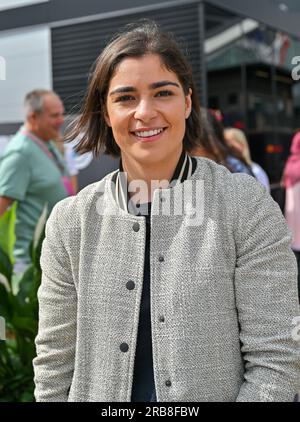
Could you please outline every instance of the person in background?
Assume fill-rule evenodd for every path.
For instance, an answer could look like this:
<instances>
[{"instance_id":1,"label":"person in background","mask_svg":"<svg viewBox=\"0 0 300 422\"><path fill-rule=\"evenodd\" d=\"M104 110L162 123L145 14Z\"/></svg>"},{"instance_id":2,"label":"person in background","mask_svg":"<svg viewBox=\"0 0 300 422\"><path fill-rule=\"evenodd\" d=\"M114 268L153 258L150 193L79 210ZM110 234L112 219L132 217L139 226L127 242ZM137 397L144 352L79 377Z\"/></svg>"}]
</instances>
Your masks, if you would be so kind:
<instances>
[{"instance_id":1,"label":"person in background","mask_svg":"<svg viewBox=\"0 0 300 422\"><path fill-rule=\"evenodd\" d=\"M300 300L300 131L293 136L290 151L290 155L285 166L283 174L283 184L286 190L285 211L285 216L289 227L292 232L293 237L292 242L292 248L296 257L298 265L298 286L299 302Z\"/></svg>"},{"instance_id":2,"label":"person in background","mask_svg":"<svg viewBox=\"0 0 300 422\"><path fill-rule=\"evenodd\" d=\"M7 145L1 158L0 167L0 216L11 206L13 202L17 200L16 223L15 229L16 235L16 241L14 253L16 273L22 273L30 261L30 254L29 247L33 237L35 228L42 211L46 205L49 215L55 203L73 193L71 182L63 159L51 140L58 137L64 120L64 106L57 94L48 90L34 90L26 95L25 102L25 123Z\"/></svg>"},{"instance_id":3,"label":"person in background","mask_svg":"<svg viewBox=\"0 0 300 422\"><path fill-rule=\"evenodd\" d=\"M233 173L244 173L253 176L250 166L246 162L241 153L228 146L224 137L224 129L222 123L222 115L220 111L201 108L200 113L202 132L197 146L192 150L192 155L205 157L225 166Z\"/></svg>"},{"instance_id":4,"label":"person in background","mask_svg":"<svg viewBox=\"0 0 300 422\"><path fill-rule=\"evenodd\" d=\"M4 151L4 150L10 139L10 136L0 136L0 160L2 155Z\"/></svg>"},{"instance_id":5,"label":"person in background","mask_svg":"<svg viewBox=\"0 0 300 422\"><path fill-rule=\"evenodd\" d=\"M270 191L270 184L268 176L260 165L252 161L249 147L247 139L243 131L239 129L235 128L226 128L224 131L224 135L226 142L229 146L231 148L241 154L247 164L251 169L256 179L266 188L269 193Z\"/></svg>"}]
</instances>

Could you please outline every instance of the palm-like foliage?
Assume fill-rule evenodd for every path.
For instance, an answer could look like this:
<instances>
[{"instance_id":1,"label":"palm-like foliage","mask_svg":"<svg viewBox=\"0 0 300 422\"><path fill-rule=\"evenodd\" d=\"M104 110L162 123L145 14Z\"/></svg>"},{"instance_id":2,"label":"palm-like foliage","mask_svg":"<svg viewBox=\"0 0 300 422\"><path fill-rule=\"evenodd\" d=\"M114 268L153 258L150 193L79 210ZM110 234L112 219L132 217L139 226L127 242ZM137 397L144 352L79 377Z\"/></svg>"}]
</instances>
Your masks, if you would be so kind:
<instances>
[{"instance_id":1,"label":"palm-like foliage","mask_svg":"<svg viewBox=\"0 0 300 422\"><path fill-rule=\"evenodd\" d=\"M35 356L35 346L34 341L37 334L38 324L38 312L37 291L39 287L41 278L41 271L39 262L41 247L44 236L44 229L46 217L46 209L39 220L34 238L31 245L31 263L20 279L13 272L13 259L12 254L14 242L15 206L14 206L0 218L0 316L4 317L6 322L6 340L0 340L0 402L21 402L34 400L33 392L34 390L32 361Z\"/></svg>"}]
</instances>

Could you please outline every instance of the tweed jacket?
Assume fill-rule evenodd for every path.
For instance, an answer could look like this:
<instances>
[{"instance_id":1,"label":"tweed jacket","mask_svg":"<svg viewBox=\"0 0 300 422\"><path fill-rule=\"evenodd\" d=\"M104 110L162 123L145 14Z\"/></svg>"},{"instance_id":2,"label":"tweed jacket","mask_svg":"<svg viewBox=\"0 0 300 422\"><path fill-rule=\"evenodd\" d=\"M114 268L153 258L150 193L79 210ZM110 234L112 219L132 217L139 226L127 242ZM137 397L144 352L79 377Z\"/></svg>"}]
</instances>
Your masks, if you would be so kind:
<instances>
[{"instance_id":1,"label":"tweed jacket","mask_svg":"<svg viewBox=\"0 0 300 422\"><path fill-rule=\"evenodd\" d=\"M150 257L151 273L151 313L154 374L158 401L292 401L300 383L299 342L292 335L293 319L299 315L296 262L290 248L291 237L279 208L262 186L250 176L230 173L226 168L203 158L198 158L195 173L183 183L171 188L155 190L152 204ZM113 172L100 181L85 188L77 196L65 199L56 205L47 224L41 259L43 275L39 293L39 331L36 339L37 355L33 362L35 374L35 396L37 401L130 401L142 287L146 228L144 217L132 215L121 209L114 198ZM126 288L129 279L133 288Z\"/></svg>"}]
</instances>

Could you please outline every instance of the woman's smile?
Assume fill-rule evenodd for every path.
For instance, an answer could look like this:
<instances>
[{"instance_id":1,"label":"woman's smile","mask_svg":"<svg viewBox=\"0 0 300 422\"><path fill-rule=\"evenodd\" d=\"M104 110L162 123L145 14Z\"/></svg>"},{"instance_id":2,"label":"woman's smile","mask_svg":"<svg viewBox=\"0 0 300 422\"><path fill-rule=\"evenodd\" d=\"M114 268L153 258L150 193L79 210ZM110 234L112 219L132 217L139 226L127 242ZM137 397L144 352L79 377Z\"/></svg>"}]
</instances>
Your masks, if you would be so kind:
<instances>
[{"instance_id":1,"label":"woman's smile","mask_svg":"<svg viewBox=\"0 0 300 422\"><path fill-rule=\"evenodd\" d=\"M147 143L153 142L162 138L162 136L167 129L165 126L165 128L161 127L162 128L145 128L136 130L131 132L132 135L136 138L138 142L142 142Z\"/></svg>"}]
</instances>

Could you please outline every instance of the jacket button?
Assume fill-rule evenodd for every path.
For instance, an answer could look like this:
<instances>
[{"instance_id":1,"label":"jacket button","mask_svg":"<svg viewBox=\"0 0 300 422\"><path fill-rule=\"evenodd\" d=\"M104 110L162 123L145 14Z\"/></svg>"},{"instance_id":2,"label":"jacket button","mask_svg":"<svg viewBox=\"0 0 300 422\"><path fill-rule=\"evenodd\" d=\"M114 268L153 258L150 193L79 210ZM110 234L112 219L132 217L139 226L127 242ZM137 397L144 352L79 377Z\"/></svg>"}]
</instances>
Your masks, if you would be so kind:
<instances>
[{"instance_id":1,"label":"jacket button","mask_svg":"<svg viewBox=\"0 0 300 422\"><path fill-rule=\"evenodd\" d=\"M170 380L167 380L165 383L165 384L167 387L171 387L172 384Z\"/></svg>"},{"instance_id":2,"label":"jacket button","mask_svg":"<svg viewBox=\"0 0 300 422\"><path fill-rule=\"evenodd\" d=\"M164 257L161 255L160 254L158 258L159 262L164 262Z\"/></svg>"},{"instance_id":3,"label":"jacket button","mask_svg":"<svg viewBox=\"0 0 300 422\"><path fill-rule=\"evenodd\" d=\"M160 316L159 318L159 322L163 323L164 321L165 323L165 319L164 316Z\"/></svg>"},{"instance_id":4,"label":"jacket button","mask_svg":"<svg viewBox=\"0 0 300 422\"><path fill-rule=\"evenodd\" d=\"M140 230L140 224L136 222L133 224L133 229L136 233L137 232Z\"/></svg>"},{"instance_id":5,"label":"jacket button","mask_svg":"<svg viewBox=\"0 0 300 422\"><path fill-rule=\"evenodd\" d=\"M122 343L120 346L120 350L124 353L126 353L129 349L129 347L127 343Z\"/></svg>"},{"instance_id":6,"label":"jacket button","mask_svg":"<svg viewBox=\"0 0 300 422\"><path fill-rule=\"evenodd\" d=\"M133 290L135 287L135 283L131 280L129 280L126 284L126 288L129 290Z\"/></svg>"}]
</instances>

